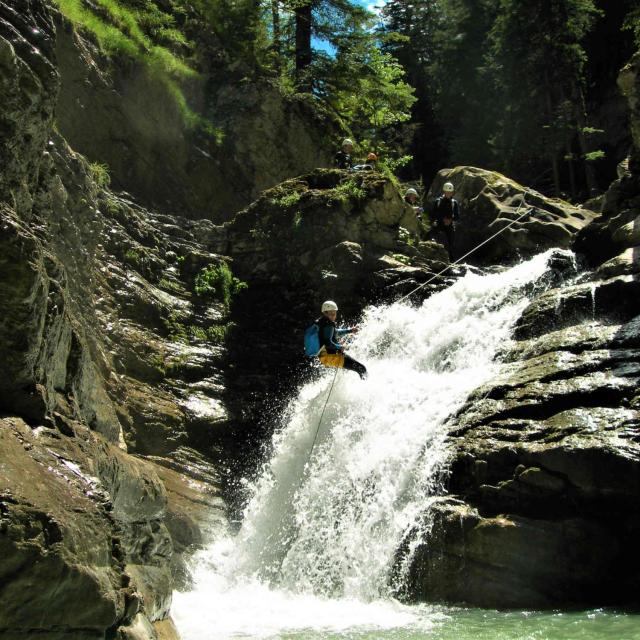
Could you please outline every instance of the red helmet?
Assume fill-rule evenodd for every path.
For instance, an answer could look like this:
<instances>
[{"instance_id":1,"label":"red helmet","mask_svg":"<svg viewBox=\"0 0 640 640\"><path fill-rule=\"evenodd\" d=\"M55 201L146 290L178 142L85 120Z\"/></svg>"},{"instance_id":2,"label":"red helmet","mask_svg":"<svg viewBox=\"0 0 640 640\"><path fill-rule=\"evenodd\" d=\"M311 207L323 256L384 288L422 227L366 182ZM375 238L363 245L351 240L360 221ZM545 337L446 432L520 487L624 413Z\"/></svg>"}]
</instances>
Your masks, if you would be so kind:
<instances>
[{"instance_id":1,"label":"red helmet","mask_svg":"<svg viewBox=\"0 0 640 640\"><path fill-rule=\"evenodd\" d=\"M370 152L367 157L367 160L370 161L378 161L378 157L374 152Z\"/></svg>"}]
</instances>

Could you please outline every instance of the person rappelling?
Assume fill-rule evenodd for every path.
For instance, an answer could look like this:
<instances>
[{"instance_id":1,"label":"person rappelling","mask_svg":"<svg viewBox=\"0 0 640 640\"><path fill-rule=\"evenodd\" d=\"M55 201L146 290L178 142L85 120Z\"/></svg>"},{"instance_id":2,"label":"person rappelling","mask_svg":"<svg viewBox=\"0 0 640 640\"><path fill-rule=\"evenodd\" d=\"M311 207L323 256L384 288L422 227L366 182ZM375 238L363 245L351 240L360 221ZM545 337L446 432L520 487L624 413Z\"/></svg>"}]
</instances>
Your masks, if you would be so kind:
<instances>
[{"instance_id":1,"label":"person rappelling","mask_svg":"<svg viewBox=\"0 0 640 640\"><path fill-rule=\"evenodd\" d=\"M323 303L321 309L322 314L305 332L304 338L306 355L318 358L322 365L326 367L342 368L357 372L362 380L368 376L366 367L344 352L345 346L338 340L342 336L357 332L357 327L345 328L336 328L336 320L339 306L333 301L329 300Z\"/></svg>"}]
</instances>

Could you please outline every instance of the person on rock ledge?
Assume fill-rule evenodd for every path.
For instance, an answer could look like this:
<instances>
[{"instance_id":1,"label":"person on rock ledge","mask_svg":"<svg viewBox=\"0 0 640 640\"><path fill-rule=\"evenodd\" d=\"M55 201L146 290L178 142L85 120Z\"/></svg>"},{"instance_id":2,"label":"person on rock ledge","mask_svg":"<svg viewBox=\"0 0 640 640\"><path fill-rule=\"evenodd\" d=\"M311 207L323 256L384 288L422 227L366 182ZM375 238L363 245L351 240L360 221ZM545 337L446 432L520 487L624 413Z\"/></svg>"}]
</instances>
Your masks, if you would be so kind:
<instances>
[{"instance_id":1,"label":"person on rock ledge","mask_svg":"<svg viewBox=\"0 0 640 640\"><path fill-rule=\"evenodd\" d=\"M360 378L364 380L368 374L365 366L348 355L344 353L344 346L338 341L338 337L346 334L358 332L356 327L341 329L336 328L336 321L338 309L337 304L330 300L324 302L321 307L322 315L317 321L319 329L320 350L317 356L324 367L329 367L342 368L354 371L359 374Z\"/></svg>"},{"instance_id":2,"label":"person on rock ledge","mask_svg":"<svg viewBox=\"0 0 640 640\"><path fill-rule=\"evenodd\" d=\"M410 188L405 192L404 201L411 206L418 220L422 220L423 209L418 203L418 192L414 188Z\"/></svg>"},{"instance_id":3,"label":"person on rock ledge","mask_svg":"<svg viewBox=\"0 0 640 640\"><path fill-rule=\"evenodd\" d=\"M453 198L454 192L454 185L450 182L446 182L443 186L443 194L435 200L430 216L432 227L430 234L430 238L442 243L447 250L450 260L454 261L455 222L459 217L459 204L457 200Z\"/></svg>"},{"instance_id":4,"label":"person on rock ledge","mask_svg":"<svg viewBox=\"0 0 640 640\"><path fill-rule=\"evenodd\" d=\"M334 164L337 168L348 170L352 168L353 161L351 156L354 146L352 139L345 138L342 143L341 150L337 152L334 158Z\"/></svg>"}]
</instances>

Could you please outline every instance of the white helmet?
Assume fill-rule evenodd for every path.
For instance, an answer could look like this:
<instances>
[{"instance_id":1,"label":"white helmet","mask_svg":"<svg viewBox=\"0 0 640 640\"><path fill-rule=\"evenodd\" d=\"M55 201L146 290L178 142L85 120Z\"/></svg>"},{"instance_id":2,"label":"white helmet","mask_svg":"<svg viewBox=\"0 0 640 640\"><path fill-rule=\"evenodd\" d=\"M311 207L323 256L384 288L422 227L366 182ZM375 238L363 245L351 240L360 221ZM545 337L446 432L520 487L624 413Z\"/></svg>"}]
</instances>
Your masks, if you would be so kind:
<instances>
[{"instance_id":1,"label":"white helmet","mask_svg":"<svg viewBox=\"0 0 640 640\"><path fill-rule=\"evenodd\" d=\"M338 307L336 303L334 301L328 300L323 303L321 309L323 313L327 311L338 311Z\"/></svg>"},{"instance_id":2,"label":"white helmet","mask_svg":"<svg viewBox=\"0 0 640 640\"><path fill-rule=\"evenodd\" d=\"M342 147L349 145L353 147L354 145L353 141L350 139L349 138L345 138L342 143Z\"/></svg>"},{"instance_id":3,"label":"white helmet","mask_svg":"<svg viewBox=\"0 0 640 640\"><path fill-rule=\"evenodd\" d=\"M443 192L447 193L450 192L454 192L455 190L453 184L450 182L446 182L443 186Z\"/></svg>"},{"instance_id":4,"label":"white helmet","mask_svg":"<svg viewBox=\"0 0 640 640\"><path fill-rule=\"evenodd\" d=\"M408 188L405 193L405 197L409 195L413 195L418 196L418 192L413 188Z\"/></svg>"}]
</instances>

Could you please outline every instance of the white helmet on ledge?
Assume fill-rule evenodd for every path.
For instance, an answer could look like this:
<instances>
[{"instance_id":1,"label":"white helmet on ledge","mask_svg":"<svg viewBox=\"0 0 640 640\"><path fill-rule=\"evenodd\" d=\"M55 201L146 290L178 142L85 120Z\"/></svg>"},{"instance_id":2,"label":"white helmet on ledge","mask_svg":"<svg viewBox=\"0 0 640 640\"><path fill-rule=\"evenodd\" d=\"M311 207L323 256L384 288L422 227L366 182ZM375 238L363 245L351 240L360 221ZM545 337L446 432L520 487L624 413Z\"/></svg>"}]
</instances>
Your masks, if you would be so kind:
<instances>
[{"instance_id":1,"label":"white helmet on ledge","mask_svg":"<svg viewBox=\"0 0 640 640\"><path fill-rule=\"evenodd\" d=\"M455 190L454 185L450 182L446 182L443 186L443 192L448 193L454 192Z\"/></svg>"},{"instance_id":2,"label":"white helmet on ledge","mask_svg":"<svg viewBox=\"0 0 640 640\"><path fill-rule=\"evenodd\" d=\"M338 307L336 303L334 301L328 300L323 303L321 309L323 313L327 311L338 311Z\"/></svg>"}]
</instances>

